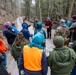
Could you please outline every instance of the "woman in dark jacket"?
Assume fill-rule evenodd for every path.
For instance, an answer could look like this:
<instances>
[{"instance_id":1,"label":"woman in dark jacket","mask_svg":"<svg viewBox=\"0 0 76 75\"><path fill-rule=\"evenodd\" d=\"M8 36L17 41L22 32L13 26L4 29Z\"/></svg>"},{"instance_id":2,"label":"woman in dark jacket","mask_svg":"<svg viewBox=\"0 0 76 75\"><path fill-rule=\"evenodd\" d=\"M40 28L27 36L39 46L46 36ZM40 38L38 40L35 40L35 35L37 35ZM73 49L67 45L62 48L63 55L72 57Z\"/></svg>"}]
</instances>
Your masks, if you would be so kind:
<instances>
[{"instance_id":1,"label":"woman in dark jacket","mask_svg":"<svg viewBox=\"0 0 76 75\"><path fill-rule=\"evenodd\" d=\"M45 21L45 25L47 29L47 38L51 38L51 31L53 23L52 22L48 16L46 23Z\"/></svg>"},{"instance_id":2,"label":"woman in dark jacket","mask_svg":"<svg viewBox=\"0 0 76 75\"><path fill-rule=\"evenodd\" d=\"M7 39L7 41L9 45L12 45L14 41L17 34L13 31L11 26L9 26L7 30L3 32L4 35Z\"/></svg>"},{"instance_id":3,"label":"woman in dark jacket","mask_svg":"<svg viewBox=\"0 0 76 75\"><path fill-rule=\"evenodd\" d=\"M8 73L4 67L2 63L2 62L4 59L4 58L0 52L0 75L10 75Z\"/></svg>"}]
</instances>

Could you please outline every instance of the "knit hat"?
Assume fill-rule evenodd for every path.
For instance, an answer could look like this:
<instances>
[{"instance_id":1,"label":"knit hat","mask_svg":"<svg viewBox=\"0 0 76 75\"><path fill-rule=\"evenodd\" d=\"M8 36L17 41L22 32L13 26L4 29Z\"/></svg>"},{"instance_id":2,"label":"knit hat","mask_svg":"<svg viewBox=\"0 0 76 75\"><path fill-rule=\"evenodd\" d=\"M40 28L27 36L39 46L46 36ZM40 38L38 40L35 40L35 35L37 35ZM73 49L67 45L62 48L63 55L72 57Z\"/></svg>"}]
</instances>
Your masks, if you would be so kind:
<instances>
[{"instance_id":1,"label":"knit hat","mask_svg":"<svg viewBox=\"0 0 76 75\"><path fill-rule=\"evenodd\" d=\"M65 23L65 21L66 20L62 19L61 18L60 23Z\"/></svg>"},{"instance_id":2,"label":"knit hat","mask_svg":"<svg viewBox=\"0 0 76 75\"><path fill-rule=\"evenodd\" d=\"M55 36L53 40L54 45L57 47L62 47L64 44L64 38L61 36Z\"/></svg>"},{"instance_id":3,"label":"knit hat","mask_svg":"<svg viewBox=\"0 0 76 75\"><path fill-rule=\"evenodd\" d=\"M76 15L73 15L72 18L74 20L76 20Z\"/></svg>"},{"instance_id":4,"label":"knit hat","mask_svg":"<svg viewBox=\"0 0 76 75\"><path fill-rule=\"evenodd\" d=\"M62 19L60 21L60 26L66 26L65 21L66 20Z\"/></svg>"},{"instance_id":5,"label":"knit hat","mask_svg":"<svg viewBox=\"0 0 76 75\"><path fill-rule=\"evenodd\" d=\"M11 25L8 23L7 22L4 26L6 27L4 28L7 28Z\"/></svg>"},{"instance_id":6,"label":"knit hat","mask_svg":"<svg viewBox=\"0 0 76 75\"><path fill-rule=\"evenodd\" d=\"M47 21L51 20L49 19L51 18L47 17Z\"/></svg>"}]
</instances>

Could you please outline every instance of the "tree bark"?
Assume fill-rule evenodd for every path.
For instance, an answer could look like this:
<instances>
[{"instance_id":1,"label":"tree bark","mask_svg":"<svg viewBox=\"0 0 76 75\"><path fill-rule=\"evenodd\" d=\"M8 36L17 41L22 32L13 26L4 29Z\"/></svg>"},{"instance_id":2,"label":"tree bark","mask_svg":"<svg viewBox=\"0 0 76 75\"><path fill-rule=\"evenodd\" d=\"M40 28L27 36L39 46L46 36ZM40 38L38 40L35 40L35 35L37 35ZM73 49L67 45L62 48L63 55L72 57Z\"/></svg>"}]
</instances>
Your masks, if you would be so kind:
<instances>
[{"instance_id":1,"label":"tree bark","mask_svg":"<svg viewBox=\"0 0 76 75\"><path fill-rule=\"evenodd\" d=\"M50 0L46 0L48 1L48 17L50 17L50 6L51 8L50 4Z\"/></svg>"},{"instance_id":2,"label":"tree bark","mask_svg":"<svg viewBox=\"0 0 76 75\"><path fill-rule=\"evenodd\" d=\"M68 19L71 20L72 11L74 2L74 0L68 0L68 3L67 14Z\"/></svg>"},{"instance_id":3,"label":"tree bark","mask_svg":"<svg viewBox=\"0 0 76 75\"><path fill-rule=\"evenodd\" d=\"M39 11L40 16L40 20L42 23L42 14L41 9L41 5L40 1L42 0L39 0L39 9L40 13Z\"/></svg>"}]
</instances>

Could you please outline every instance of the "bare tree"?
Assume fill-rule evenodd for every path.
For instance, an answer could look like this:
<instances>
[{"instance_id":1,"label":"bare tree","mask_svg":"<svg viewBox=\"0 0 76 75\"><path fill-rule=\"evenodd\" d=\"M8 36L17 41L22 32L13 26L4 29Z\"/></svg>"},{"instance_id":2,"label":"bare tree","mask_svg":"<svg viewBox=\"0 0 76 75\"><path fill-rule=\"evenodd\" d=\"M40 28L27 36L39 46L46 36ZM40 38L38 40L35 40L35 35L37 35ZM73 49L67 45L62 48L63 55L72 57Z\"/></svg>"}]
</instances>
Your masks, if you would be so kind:
<instances>
[{"instance_id":1,"label":"bare tree","mask_svg":"<svg viewBox=\"0 0 76 75\"><path fill-rule=\"evenodd\" d=\"M72 13L72 12L74 1L75 0L68 0L68 5L67 12L67 16L70 21Z\"/></svg>"},{"instance_id":2,"label":"bare tree","mask_svg":"<svg viewBox=\"0 0 76 75\"><path fill-rule=\"evenodd\" d=\"M42 15L41 8L41 4L40 0L39 1L39 9L40 13L39 11L40 16L40 20L42 23Z\"/></svg>"},{"instance_id":3,"label":"bare tree","mask_svg":"<svg viewBox=\"0 0 76 75\"><path fill-rule=\"evenodd\" d=\"M30 9L32 2L32 0L24 0L25 4L25 12L26 10L25 15L29 21L30 15Z\"/></svg>"}]
</instances>

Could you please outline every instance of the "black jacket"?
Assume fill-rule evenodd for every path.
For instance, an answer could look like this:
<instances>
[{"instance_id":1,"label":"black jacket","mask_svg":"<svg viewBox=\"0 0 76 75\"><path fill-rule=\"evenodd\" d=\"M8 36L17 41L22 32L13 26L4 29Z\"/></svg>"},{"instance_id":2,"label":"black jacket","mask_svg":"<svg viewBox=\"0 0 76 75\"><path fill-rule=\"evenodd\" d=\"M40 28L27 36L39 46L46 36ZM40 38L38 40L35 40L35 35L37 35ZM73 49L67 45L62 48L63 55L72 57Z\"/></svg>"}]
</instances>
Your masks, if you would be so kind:
<instances>
[{"instance_id":1,"label":"black jacket","mask_svg":"<svg viewBox=\"0 0 76 75\"><path fill-rule=\"evenodd\" d=\"M14 41L17 34L14 32L10 30L5 30L3 33L4 35L7 39L8 44L12 45Z\"/></svg>"}]
</instances>

